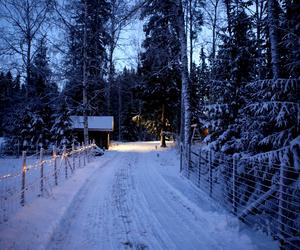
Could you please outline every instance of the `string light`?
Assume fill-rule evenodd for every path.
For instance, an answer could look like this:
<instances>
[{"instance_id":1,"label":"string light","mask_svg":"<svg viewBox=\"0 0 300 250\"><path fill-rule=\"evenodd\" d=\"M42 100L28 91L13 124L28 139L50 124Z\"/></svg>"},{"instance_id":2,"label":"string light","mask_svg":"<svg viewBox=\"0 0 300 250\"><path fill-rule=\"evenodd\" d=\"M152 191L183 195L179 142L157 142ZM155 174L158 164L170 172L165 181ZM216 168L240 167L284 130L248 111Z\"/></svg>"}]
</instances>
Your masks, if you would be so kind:
<instances>
[{"instance_id":1,"label":"string light","mask_svg":"<svg viewBox=\"0 0 300 250\"><path fill-rule=\"evenodd\" d=\"M52 190L52 187L62 182L65 178L64 176L66 168L70 168L72 173L74 172L75 164L81 164L82 160L78 162L74 161L73 166L68 162L68 158L72 157L76 158L87 157L92 153L91 149L97 146L93 143L86 146L82 146L73 150L67 149L59 154L54 149L51 156L47 159L40 160L37 156L41 153L37 153L25 157L20 171L16 173L8 173L0 176L0 223L8 220L11 215L21 207L20 199L24 193L25 204L29 202L37 196L41 196L40 184L43 179L43 187ZM40 177L39 171L43 165L44 177ZM37 157L34 163L27 164L28 159L33 159ZM22 178L25 178L24 187L22 187ZM57 163L57 159L61 159L61 161Z\"/></svg>"}]
</instances>

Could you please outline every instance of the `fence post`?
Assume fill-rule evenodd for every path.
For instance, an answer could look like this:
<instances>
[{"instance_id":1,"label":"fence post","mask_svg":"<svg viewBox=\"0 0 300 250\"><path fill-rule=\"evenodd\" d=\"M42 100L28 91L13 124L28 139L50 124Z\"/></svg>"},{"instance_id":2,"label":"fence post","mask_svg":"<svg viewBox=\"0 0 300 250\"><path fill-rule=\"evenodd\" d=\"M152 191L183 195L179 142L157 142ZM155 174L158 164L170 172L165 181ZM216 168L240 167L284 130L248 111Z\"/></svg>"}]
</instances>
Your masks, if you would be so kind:
<instances>
[{"instance_id":1,"label":"fence post","mask_svg":"<svg viewBox=\"0 0 300 250\"><path fill-rule=\"evenodd\" d=\"M85 146L85 145L82 141L83 155L83 166L86 166L86 159L85 156L86 158L85 151L86 153Z\"/></svg>"},{"instance_id":2,"label":"fence post","mask_svg":"<svg viewBox=\"0 0 300 250\"><path fill-rule=\"evenodd\" d=\"M87 161L89 164L90 160L90 152L91 140L89 140L89 144L87 145L86 154Z\"/></svg>"},{"instance_id":3,"label":"fence post","mask_svg":"<svg viewBox=\"0 0 300 250\"><path fill-rule=\"evenodd\" d=\"M73 141L72 146L72 167L74 171L75 169L75 145Z\"/></svg>"},{"instance_id":4,"label":"fence post","mask_svg":"<svg viewBox=\"0 0 300 250\"><path fill-rule=\"evenodd\" d=\"M201 148L199 151L198 166L198 185L200 188L201 174Z\"/></svg>"},{"instance_id":5,"label":"fence post","mask_svg":"<svg viewBox=\"0 0 300 250\"><path fill-rule=\"evenodd\" d=\"M85 151L86 159L87 163L89 163L89 141L87 145L85 145Z\"/></svg>"},{"instance_id":6,"label":"fence post","mask_svg":"<svg viewBox=\"0 0 300 250\"><path fill-rule=\"evenodd\" d=\"M213 165L212 160L212 150L209 150L209 165L208 163L209 171L209 194L211 198L212 196L212 163Z\"/></svg>"},{"instance_id":7,"label":"fence post","mask_svg":"<svg viewBox=\"0 0 300 250\"><path fill-rule=\"evenodd\" d=\"M54 167L54 177L56 187L58 185L57 170L57 153L56 146L53 146L53 151Z\"/></svg>"},{"instance_id":8,"label":"fence post","mask_svg":"<svg viewBox=\"0 0 300 250\"><path fill-rule=\"evenodd\" d=\"M40 148L40 194L42 197L44 190L44 170L43 155L43 148Z\"/></svg>"},{"instance_id":9,"label":"fence post","mask_svg":"<svg viewBox=\"0 0 300 250\"><path fill-rule=\"evenodd\" d=\"M21 157L20 156L20 143L18 138L17 149L17 158Z\"/></svg>"},{"instance_id":10,"label":"fence post","mask_svg":"<svg viewBox=\"0 0 300 250\"><path fill-rule=\"evenodd\" d=\"M181 142L180 145L180 174L183 170L183 161L182 163L183 159L183 154L182 156L183 152L183 147Z\"/></svg>"},{"instance_id":11,"label":"fence post","mask_svg":"<svg viewBox=\"0 0 300 250\"><path fill-rule=\"evenodd\" d=\"M66 146L64 146L63 151L63 158L65 166L65 179L69 178L68 177L68 171L67 160L66 156L67 158L66 153Z\"/></svg>"},{"instance_id":12,"label":"fence post","mask_svg":"<svg viewBox=\"0 0 300 250\"><path fill-rule=\"evenodd\" d=\"M79 168L81 168L81 156L80 145L79 143L79 147L77 144L78 156L78 160Z\"/></svg>"},{"instance_id":13,"label":"fence post","mask_svg":"<svg viewBox=\"0 0 300 250\"><path fill-rule=\"evenodd\" d=\"M279 222L279 232L286 232L284 227L287 214L284 214L285 208L285 198L286 198L284 194L287 192L285 186L287 185L286 182L286 166L288 166L287 158L284 154L288 154L288 151L284 150L281 152L282 156L278 158L280 158L280 167L279 186L279 197L278 210L279 214L278 218ZM282 235L282 233L279 233L280 237L280 246L281 250L286 248L284 239Z\"/></svg>"},{"instance_id":14,"label":"fence post","mask_svg":"<svg viewBox=\"0 0 300 250\"><path fill-rule=\"evenodd\" d=\"M25 187L26 171L26 151L23 151L22 154L22 176L21 193L21 206L24 206L25 204Z\"/></svg>"},{"instance_id":15,"label":"fence post","mask_svg":"<svg viewBox=\"0 0 300 250\"><path fill-rule=\"evenodd\" d=\"M188 170L188 180L190 177L190 167L191 153L191 148L190 144L188 144L186 150L186 159Z\"/></svg>"},{"instance_id":16,"label":"fence post","mask_svg":"<svg viewBox=\"0 0 300 250\"><path fill-rule=\"evenodd\" d=\"M237 212L237 194L236 185L237 169L238 155L234 154L233 156L232 167L232 209L233 213L236 214Z\"/></svg>"}]
</instances>

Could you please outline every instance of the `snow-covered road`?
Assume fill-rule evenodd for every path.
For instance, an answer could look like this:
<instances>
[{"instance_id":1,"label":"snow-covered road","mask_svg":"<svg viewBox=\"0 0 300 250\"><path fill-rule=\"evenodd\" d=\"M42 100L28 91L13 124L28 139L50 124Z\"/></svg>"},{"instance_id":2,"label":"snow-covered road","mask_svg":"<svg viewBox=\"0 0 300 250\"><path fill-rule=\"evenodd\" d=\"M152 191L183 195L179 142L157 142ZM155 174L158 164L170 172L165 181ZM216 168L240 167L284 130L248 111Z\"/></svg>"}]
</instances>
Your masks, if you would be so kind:
<instances>
[{"instance_id":1,"label":"snow-covered road","mask_svg":"<svg viewBox=\"0 0 300 250\"><path fill-rule=\"evenodd\" d=\"M234 226L228 225L230 218L212 212L207 200L201 200L200 196L196 204L188 199L195 190L186 186L185 194L175 188L188 185L175 174L178 170L176 155L171 151L155 151L156 144L150 143L141 143L139 144L122 144L113 149L119 152L105 167L98 170L84 186L74 201L66 216L53 236L47 248L52 249L148 249L252 249L251 241L245 235L241 235Z\"/></svg>"},{"instance_id":2,"label":"snow-covered road","mask_svg":"<svg viewBox=\"0 0 300 250\"><path fill-rule=\"evenodd\" d=\"M250 233L245 229L241 230L237 220L212 203L206 195L198 190L178 174L178 157L174 148L162 150L157 147L157 143L130 143L114 146L112 150L106 153L106 163L98 167L96 162L93 172L86 179L59 221L50 235L45 242L39 242L39 248L58 249L154 249L274 249L270 243L263 238L255 238L256 234ZM99 162L104 159L99 158Z\"/></svg>"}]
</instances>

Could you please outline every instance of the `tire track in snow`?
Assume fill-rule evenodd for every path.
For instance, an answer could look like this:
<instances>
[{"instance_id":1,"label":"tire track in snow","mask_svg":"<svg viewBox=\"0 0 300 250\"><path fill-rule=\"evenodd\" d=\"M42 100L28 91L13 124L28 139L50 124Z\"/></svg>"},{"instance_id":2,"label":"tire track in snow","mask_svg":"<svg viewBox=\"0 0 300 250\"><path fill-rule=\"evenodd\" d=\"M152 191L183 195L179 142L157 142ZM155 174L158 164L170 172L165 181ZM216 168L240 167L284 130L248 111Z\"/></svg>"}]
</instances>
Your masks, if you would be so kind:
<instances>
[{"instance_id":1,"label":"tire track in snow","mask_svg":"<svg viewBox=\"0 0 300 250\"><path fill-rule=\"evenodd\" d=\"M135 181L133 177L134 168L136 165L137 159L137 155L128 153L129 157L116 174L116 177L113 188L114 192L114 202L116 205L117 211L116 209L117 217L121 218L122 224L122 229L123 233L121 241L125 249L147 249L148 247L146 243L142 239L145 232L145 227L140 223L140 219L135 216L134 212L137 200L133 199L133 194L136 192Z\"/></svg>"},{"instance_id":2,"label":"tire track in snow","mask_svg":"<svg viewBox=\"0 0 300 250\"><path fill-rule=\"evenodd\" d=\"M170 195L169 188L162 180L162 176L156 172L155 167L150 164L151 160L155 159L154 154L156 153L148 153L146 156L147 160L143 157L142 171L139 171L139 175L140 185L144 185L143 191L149 207L154 216L158 219L155 221L159 221L165 233L169 236L164 238L170 239L166 242L167 248L171 248L169 244L175 245L177 249L220 249L215 241L214 242L204 229L199 226L199 219L198 221L191 217L188 205L180 209L176 200Z\"/></svg>"},{"instance_id":3,"label":"tire track in snow","mask_svg":"<svg viewBox=\"0 0 300 250\"><path fill-rule=\"evenodd\" d=\"M48 249L141 249L236 249L237 243L233 247L228 245L229 241L221 242L224 237L218 240L215 234L217 228L213 224L215 220L206 217L210 216L211 212L204 212L201 207L192 202L166 180L157 169L158 163L164 160L163 156L158 158L157 152L149 150L148 152L120 152L103 167L98 169L81 189L53 236Z\"/></svg>"},{"instance_id":4,"label":"tire track in snow","mask_svg":"<svg viewBox=\"0 0 300 250\"><path fill-rule=\"evenodd\" d=\"M112 224L110 215L111 205L111 189L114 173L117 169L122 156L118 155L108 161L96 170L91 178L85 183L68 209L58 228L55 231L47 247L49 249L99 249L99 246L103 245L104 250L107 246L111 249L117 249L117 246L111 245L114 243L109 240L111 236L110 234L112 230L110 230Z\"/></svg>"}]
</instances>

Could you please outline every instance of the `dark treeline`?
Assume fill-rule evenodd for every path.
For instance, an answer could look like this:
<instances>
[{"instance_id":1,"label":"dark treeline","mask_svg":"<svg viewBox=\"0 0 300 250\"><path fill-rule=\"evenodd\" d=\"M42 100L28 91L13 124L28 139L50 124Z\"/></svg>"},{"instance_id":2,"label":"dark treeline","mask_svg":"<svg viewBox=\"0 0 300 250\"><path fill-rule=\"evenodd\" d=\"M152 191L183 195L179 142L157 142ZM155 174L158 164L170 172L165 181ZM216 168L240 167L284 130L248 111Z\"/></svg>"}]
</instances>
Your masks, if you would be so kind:
<instances>
[{"instance_id":1,"label":"dark treeline","mask_svg":"<svg viewBox=\"0 0 300 250\"><path fill-rule=\"evenodd\" d=\"M70 143L74 140L71 129L70 115L113 115L115 119L114 139L129 141L134 140L161 139L161 145L165 146L166 135L172 134L178 136L185 126L190 130L188 113L200 130L208 129L209 134L204 141L216 150L229 154L240 152L255 154L285 147L299 135L299 116L297 116L299 101L298 79L299 75L299 3L295 1L264 0L236 1L211 0L161 1L155 0L134 2L123 0L69 0L63 6L54 0L48 1L35 0L23 1L10 0L1 2L2 17L7 27L3 29L3 47L0 54L4 56L14 54L19 68L11 67L11 72L21 72L13 75L9 72L1 72L1 88L0 133L9 139L10 145L33 148L55 144ZM119 43L118 39L123 28L137 16L144 24L144 39L141 50L137 55L137 67L117 72L113 52ZM63 29L64 39L60 48L63 58L59 66L63 80L54 80L57 72L50 64L50 51L54 45L46 31L50 26L52 30ZM183 55L185 41L188 45L189 64L187 93L182 94L184 70ZM28 15L30 20L17 19L23 15ZM184 22L180 23L180 14L183 10ZM34 29L25 30L29 23Z\"/></svg>"},{"instance_id":2,"label":"dark treeline","mask_svg":"<svg viewBox=\"0 0 300 250\"><path fill-rule=\"evenodd\" d=\"M41 147L48 148L52 145L68 146L77 139L72 134L71 115L83 115L87 121L87 116L113 115L115 127L113 139L123 141L150 140L159 139L162 147L166 147L166 139L171 135L183 145L182 159L187 161L182 166L201 180L200 164L209 169L211 188L217 180L228 196L222 198L231 200L239 192L235 200L247 210L245 214L254 213L253 224L265 223L268 232L299 246L300 198L299 194L300 144L300 93L299 88L300 56L300 0L94 0L67 0L64 5L54 0L0 0L1 33L0 42L0 55L4 70L0 74L0 136L6 138L6 145L10 151L35 150ZM122 46L121 34L130 22L142 22L144 35L141 47L136 50L136 66L118 70L116 49ZM208 162L198 162L198 173L188 160L191 147L209 151ZM59 52L61 59L55 69L50 59L54 49ZM63 32L61 44L55 44L50 33L55 33ZM201 135L199 144L194 140L191 130L196 127ZM131 44L130 35L132 31L128 31L125 44ZM85 132L84 141L88 140L87 125L84 121ZM242 159L239 164L234 164L237 158ZM223 178L213 179L213 174ZM8 64L9 58L14 64Z\"/></svg>"}]
</instances>

